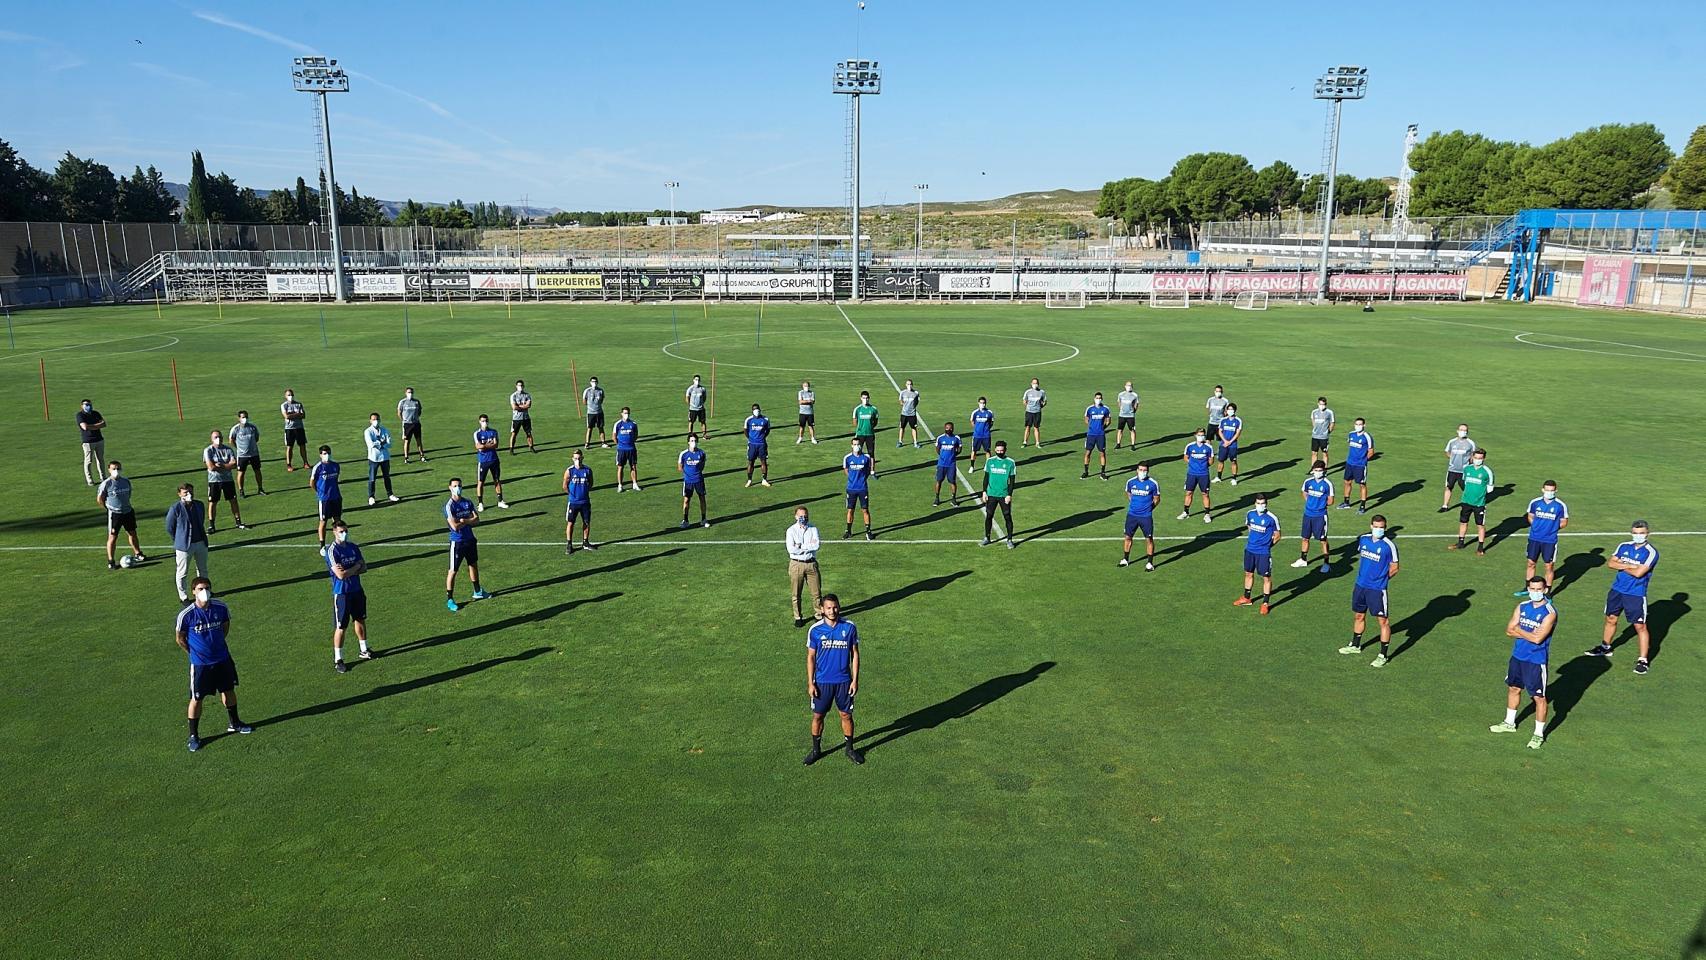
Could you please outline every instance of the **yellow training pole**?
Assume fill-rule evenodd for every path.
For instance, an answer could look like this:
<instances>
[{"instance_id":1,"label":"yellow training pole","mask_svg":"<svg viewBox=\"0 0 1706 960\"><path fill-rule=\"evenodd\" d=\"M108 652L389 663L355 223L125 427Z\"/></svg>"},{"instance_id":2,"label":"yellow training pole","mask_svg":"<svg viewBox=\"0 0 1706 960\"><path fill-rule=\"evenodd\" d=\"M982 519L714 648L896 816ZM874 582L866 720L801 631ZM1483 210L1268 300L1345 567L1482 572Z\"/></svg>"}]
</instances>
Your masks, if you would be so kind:
<instances>
[{"instance_id":1,"label":"yellow training pole","mask_svg":"<svg viewBox=\"0 0 1706 960\"><path fill-rule=\"evenodd\" d=\"M449 307L449 314L451 319L454 319L454 300L446 300Z\"/></svg>"},{"instance_id":2,"label":"yellow training pole","mask_svg":"<svg viewBox=\"0 0 1706 960\"><path fill-rule=\"evenodd\" d=\"M160 298L157 295L154 301L156 306L157 315L157 319L163 319L161 312Z\"/></svg>"}]
</instances>

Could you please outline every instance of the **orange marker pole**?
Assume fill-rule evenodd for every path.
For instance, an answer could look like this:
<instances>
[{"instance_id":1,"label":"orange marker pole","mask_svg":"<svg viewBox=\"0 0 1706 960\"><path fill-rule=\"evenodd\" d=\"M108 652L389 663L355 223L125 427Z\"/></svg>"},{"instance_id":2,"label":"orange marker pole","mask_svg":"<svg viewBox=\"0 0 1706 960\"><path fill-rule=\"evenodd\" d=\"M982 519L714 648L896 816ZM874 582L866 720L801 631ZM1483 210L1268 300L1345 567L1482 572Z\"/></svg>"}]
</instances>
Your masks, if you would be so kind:
<instances>
[{"instance_id":1,"label":"orange marker pole","mask_svg":"<svg viewBox=\"0 0 1706 960\"><path fill-rule=\"evenodd\" d=\"M181 423L184 420L182 408L180 388L175 359L175 357L171 359L171 367L174 391L178 415Z\"/></svg>"},{"instance_id":2,"label":"orange marker pole","mask_svg":"<svg viewBox=\"0 0 1706 960\"><path fill-rule=\"evenodd\" d=\"M44 421L50 421L50 416L48 398L47 384L45 376L45 358L38 358L38 363L40 372L41 388L44 411Z\"/></svg>"}]
</instances>

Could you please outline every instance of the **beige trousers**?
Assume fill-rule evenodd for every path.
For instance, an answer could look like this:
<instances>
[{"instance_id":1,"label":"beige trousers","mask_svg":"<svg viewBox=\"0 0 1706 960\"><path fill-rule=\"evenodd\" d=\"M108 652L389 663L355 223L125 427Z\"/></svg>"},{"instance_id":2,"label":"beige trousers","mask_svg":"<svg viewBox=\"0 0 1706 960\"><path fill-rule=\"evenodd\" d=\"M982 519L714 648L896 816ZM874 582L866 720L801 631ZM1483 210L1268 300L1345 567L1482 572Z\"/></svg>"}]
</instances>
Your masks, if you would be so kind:
<instances>
[{"instance_id":1,"label":"beige trousers","mask_svg":"<svg viewBox=\"0 0 1706 960\"><path fill-rule=\"evenodd\" d=\"M819 567L816 561L801 561L789 559L789 576L791 588L792 610L795 619L802 619L801 602L802 586L809 587L812 598L814 615L821 612L822 602L822 593Z\"/></svg>"}]
</instances>

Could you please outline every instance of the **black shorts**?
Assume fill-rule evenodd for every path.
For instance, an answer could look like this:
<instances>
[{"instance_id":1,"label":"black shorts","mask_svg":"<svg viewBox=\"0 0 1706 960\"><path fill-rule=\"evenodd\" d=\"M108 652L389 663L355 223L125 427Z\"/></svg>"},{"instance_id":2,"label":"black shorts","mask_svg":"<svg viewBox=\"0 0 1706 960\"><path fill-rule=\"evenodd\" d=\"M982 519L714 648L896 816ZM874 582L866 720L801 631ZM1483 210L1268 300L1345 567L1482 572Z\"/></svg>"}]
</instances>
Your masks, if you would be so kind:
<instances>
[{"instance_id":1,"label":"black shorts","mask_svg":"<svg viewBox=\"0 0 1706 960\"><path fill-rule=\"evenodd\" d=\"M1329 438L1317 438L1311 437L1311 452L1327 452L1329 449Z\"/></svg>"},{"instance_id":2,"label":"black shorts","mask_svg":"<svg viewBox=\"0 0 1706 960\"><path fill-rule=\"evenodd\" d=\"M586 417L587 430L605 430L605 418L602 412L596 413L588 413Z\"/></svg>"},{"instance_id":3,"label":"black shorts","mask_svg":"<svg viewBox=\"0 0 1706 960\"><path fill-rule=\"evenodd\" d=\"M807 413L802 413L798 415L798 426L803 428L806 427L815 427L815 414Z\"/></svg>"},{"instance_id":4,"label":"black shorts","mask_svg":"<svg viewBox=\"0 0 1706 960\"><path fill-rule=\"evenodd\" d=\"M296 444L307 445L305 426L299 424L295 426L286 426L283 431L284 438L287 445Z\"/></svg>"},{"instance_id":5,"label":"black shorts","mask_svg":"<svg viewBox=\"0 0 1706 960\"><path fill-rule=\"evenodd\" d=\"M413 439L417 441L421 440L422 435L421 428L422 426L420 421L406 422L402 425L402 429L404 440Z\"/></svg>"},{"instance_id":6,"label":"black shorts","mask_svg":"<svg viewBox=\"0 0 1706 960\"><path fill-rule=\"evenodd\" d=\"M857 509L869 510L869 496L868 491L862 491L858 492L850 491L845 492L846 504L846 509L850 511Z\"/></svg>"},{"instance_id":7,"label":"black shorts","mask_svg":"<svg viewBox=\"0 0 1706 960\"><path fill-rule=\"evenodd\" d=\"M356 591L354 592L334 595L334 629L347 629L352 621L359 621L365 623L367 616L366 592Z\"/></svg>"},{"instance_id":8,"label":"black shorts","mask_svg":"<svg viewBox=\"0 0 1706 960\"><path fill-rule=\"evenodd\" d=\"M512 436L519 432L524 433L531 438L531 421L530 417L525 416L520 419L512 419Z\"/></svg>"},{"instance_id":9,"label":"black shorts","mask_svg":"<svg viewBox=\"0 0 1706 960\"><path fill-rule=\"evenodd\" d=\"M618 448L616 451L616 464L618 468L625 466L633 466L637 467L637 450L626 450Z\"/></svg>"},{"instance_id":10,"label":"black shorts","mask_svg":"<svg viewBox=\"0 0 1706 960\"><path fill-rule=\"evenodd\" d=\"M1477 526L1485 526L1486 505L1474 506L1463 502L1460 506L1460 523L1468 523L1472 516Z\"/></svg>"},{"instance_id":11,"label":"black shorts","mask_svg":"<svg viewBox=\"0 0 1706 960\"><path fill-rule=\"evenodd\" d=\"M1024 426L1029 427L1040 428L1042 417L1041 411L1035 412L1031 412L1027 411L1024 415Z\"/></svg>"},{"instance_id":12,"label":"black shorts","mask_svg":"<svg viewBox=\"0 0 1706 960\"><path fill-rule=\"evenodd\" d=\"M232 660L228 659L219 663L203 665L190 664L190 699L199 701L207 696L233 691L238 684L238 675Z\"/></svg>"},{"instance_id":13,"label":"black shorts","mask_svg":"<svg viewBox=\"0 0 1706 960\"><path fill-rule=\"evenodd\" d=\"M464 561L471 566L478 566L478 547L477 542L469 540L462 541L451 541L450 546L450 571L455 572Z\"/></svg>"},{"instance_id":14,"label":"black shorts","mask_svg":"<svg viewBox=\"0 0 1706 960\"><path fill-rule=\"evenodd\" d=\"M569 503L566 508L566 523L572 523L579 522L590 523L591 515L591 503L577 504Z\"/></svg>"},{"instance_id":15,"label":"black shorts","mask_svg":"<svg viewBox=\"0 0 1706 960\"><path fill-rule=\"evenodd\" d=\"M343 508L341 497L319 501L319 519L323 522L335 520L341 517Z\"/></svg>"},{"instance_id":16,"label":"black shorts","mask_svg":"<svg viewBox=\"0 0 1706 960\"><path fill-rule=\"evenodd\" d=\"M238 456L237 469L243 471L251 468L259 470L261 463L261 458L257 455L252 455L248 456Z\"/></svg>"},{"instance_id":17,"label":"black shorts","mask_svg":"<svg viewBox=\"0 0 1706 960\"><path fill-rule=\"evenodd\" d=\"M1130 429L1135 430L1135 417L1119 416L1117 424L1117 430L1121 430Z\"/></svg>"},{"instance_id":18,"label":"black shorts","mask_svg":"<svg viewBox=\"0 0 1706 960\"><path fill-rule=\"evenodd\" d=\"M478 481L483 482L489 479L495 482L501 482L501 461L494 460L493 462L479 464L478 471Z\"/></svg>"},{"instance_id":19,"label":"black shorts","mask_svg":"<svg viewBox=\"0 0 1706 960\"><path fill-rule=\"evenodd\" d=\"M695 423L706 424L706 411L702 409L695 410L691 409L688 412L689 424Z\"/></svg>"},{"instance_id":20,"label":"black shorts","mask_svg":"<svg viewBox=\"0 0 1706 960\"><path fill-rule=\"evenodd\" d=\"M117 513L109 512L109 518L108 533L116 534L122 530L133 535L137 533L137 523L134 511L128 511L123 513Z\"/></svg>"},{"instance_id":21,"label":"black shorts","mask_svg":"<svg viewBox=\"0 0 1706 960\"><path fill-rule=\"evenodd\" d=\"M919 426L917 415L913 414L901 414L899 418L899 427L904 428L911 427L915 429Z\"/></svg>"},{"instance_id":22,"label":"black shorts","mask_svg":"<svg viewBox=\"0 0 1706 960\"><path fill-rule=\"evenodd\" d=\"M1446 485L1448 491L1454 488L1461 488L1464 486L1463 481L1463 475L1461 471L1454 471L1448 470L1446 477Z\"/></svg>"},{"instance_id":23,"label":"black shorts","mask_svg":"<svg viewBox=\"0 0 1706 960\"><path fill-rule=\"evenodd\" d=\"M236 489L234 481L230 480L214 481L210 480L208 484L208 498L210 503L217 503L222 499L233 502L236 498Z\"/></svg>"}]
</instances>

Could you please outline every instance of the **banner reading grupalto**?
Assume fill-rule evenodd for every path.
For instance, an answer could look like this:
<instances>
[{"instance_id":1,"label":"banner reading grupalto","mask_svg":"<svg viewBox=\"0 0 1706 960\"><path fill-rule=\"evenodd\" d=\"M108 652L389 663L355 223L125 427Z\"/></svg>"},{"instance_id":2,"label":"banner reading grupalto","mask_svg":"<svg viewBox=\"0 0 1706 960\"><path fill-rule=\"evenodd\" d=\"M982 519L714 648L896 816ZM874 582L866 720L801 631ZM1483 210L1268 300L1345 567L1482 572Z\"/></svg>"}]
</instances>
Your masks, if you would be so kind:
<instances>
[{"instance_id":1,"label":"banner reading grupalto","mask_svg":"<svg viewBox=\"0 0 1706 960\"><path fill-rule=\"evenodd\" d=\"M1626 305L1629 301L1629 289L1634 267L1634 258L1628 257L1590 255L1585 258L1577 303L1584 305Z\"/></svg>"}]
</instances>

